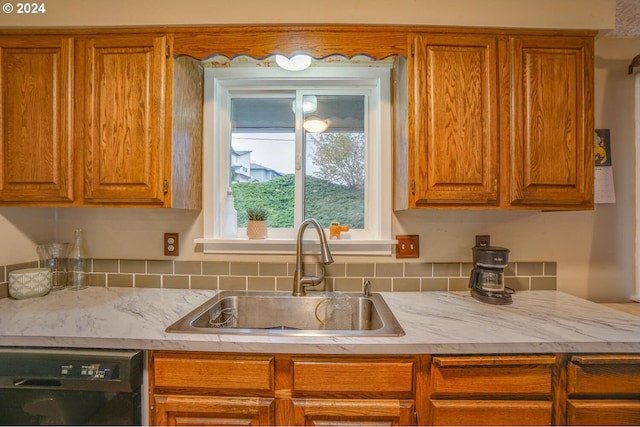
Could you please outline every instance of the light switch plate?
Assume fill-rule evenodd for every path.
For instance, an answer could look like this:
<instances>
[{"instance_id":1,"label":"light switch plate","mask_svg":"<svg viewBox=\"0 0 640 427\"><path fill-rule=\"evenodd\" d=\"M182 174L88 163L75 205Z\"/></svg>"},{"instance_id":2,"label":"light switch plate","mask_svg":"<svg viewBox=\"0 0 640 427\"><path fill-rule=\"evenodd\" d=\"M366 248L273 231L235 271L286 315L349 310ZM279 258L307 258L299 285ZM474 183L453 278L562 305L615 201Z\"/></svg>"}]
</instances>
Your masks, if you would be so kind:
<instances>
[{"instance_id":1,"label":"light switch plate","mask_svg":"<svg viewBox=\"0 0 640 427\"><path fill-rule=\"evenodd\" d=\"M395 237L398 242L396 248L396 258L419 258L419 235L399 235Z\"/></svg>"}]
</instances>

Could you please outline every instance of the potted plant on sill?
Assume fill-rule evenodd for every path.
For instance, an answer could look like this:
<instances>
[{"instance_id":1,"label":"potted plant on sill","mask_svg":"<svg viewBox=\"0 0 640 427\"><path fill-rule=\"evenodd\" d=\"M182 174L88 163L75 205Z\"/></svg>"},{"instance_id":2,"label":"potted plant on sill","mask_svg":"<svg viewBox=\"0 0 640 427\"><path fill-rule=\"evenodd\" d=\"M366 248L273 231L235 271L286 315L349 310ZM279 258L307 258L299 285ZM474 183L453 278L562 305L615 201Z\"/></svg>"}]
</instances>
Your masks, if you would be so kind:
<instances>
[{"instance_id":1,"label":"potted plant on sill","mask_svg":"<svg viewBox=\"0 0 640 427\"><path fill-rule=\"evenodd\" d=\"M267 239L267 223L268 211L262 208L248 208L247 211L248 222L247 227L247 235L249 239Z\"/></svg>"}]
</instances>

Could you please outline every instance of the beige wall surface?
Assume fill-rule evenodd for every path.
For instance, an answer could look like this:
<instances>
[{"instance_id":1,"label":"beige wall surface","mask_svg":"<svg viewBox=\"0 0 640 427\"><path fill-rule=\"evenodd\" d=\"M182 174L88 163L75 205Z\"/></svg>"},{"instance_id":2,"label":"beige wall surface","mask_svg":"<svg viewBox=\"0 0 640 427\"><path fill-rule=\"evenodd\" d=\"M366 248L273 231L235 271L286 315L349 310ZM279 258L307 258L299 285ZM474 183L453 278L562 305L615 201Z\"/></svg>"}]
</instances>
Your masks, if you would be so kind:
<instances>
[{"instance_id":1,"label":"beige wall surface","mask_svg":"<svg viewBox=\"0 0 640 427\"><path fill-rule=\"evenodd\" d=\"M558 261L558 289L593 301L624 301L634 293L635 185L635 163L633 78L625 73L631 58L640 52L640 39L615 39L601 38L596 41L595 81L595 128L611 128L613 159L617 204L597 205L594 211L570 212L508 211L408 211L394 214L393 234L420 234L421 262L470 262L474 234L491 234L492 243L511 249L511 261ZM0 208L0 266L35 259L35 243L48 240L70 240L76 227L85 228L90 252L95 258L162 259L162 233L179 231L181 239L181 259L209 260L242 258L255 261L256 256L204 255L192 241L201 236L203 227L202 213L178 210L81 208L75 209ZM415 19L395 10L399 4L429 12L430 19L437 17L448 25L491 25L540 26L606 28L613 19L614 1L569 0L511 1L414 0L357 2L342 0L342 13L331 12L340 18L357 16L355 5L367 5L367 14L375 10L377 18L370 21L416 23ZM155 6L143 23L200 23L208 19L212 22L239 22L241 6L248 1L236 0L233 7L219 7L227 1L149 1L110 2L57 0L47 2L52 18L54 5L77 5L79 11L68 18L56 15L55 25L79 25L83 15L84 25L112 25L119 14L122 24L141 24L141 12L133 9L133 5ZM289 22L302 16L299 10L281 16L272 10L290 2L282 1L254 2L255 8L242 17L260 22ZM191 17L188 11L178 14L174 5L201 5L213 18ZM122 4L128 12L107 14L98 6L107 3L111 6ZM25 23L26 18L10 15L11 25L45 25L36 20ZM268 4L275 5L262 21L258 21L258 12ZM339 262L363 262L371 259L359 257L339 257ZM466 6L465 13L457 11L455 20L451 5ZM0 16L0 25L7 25L7 16ZM93 5L95 13L88 14L89 5ZM324 1L324 9L335 3ZM216 16L213 3L221 9ZM585 11L577 5L594 7ZM384 262L393 258L383 258L375 262ZM477 7L481 2L484 6L481 12ZM271 257L260 256L261 261ZM305 13L312 16L307 7Z\"/></svg>"},{"instance_id":2,"label":"beige wall surface","mask_svg":"<svg viewBox=\"0 0 640 427\"><path fill-rule=\"evenodd\" d=\"M14 6L11 13L0 13L0 27L47 26L102 26L169 25L242 24L271 23L275 24L306 23L348 24L352 23L479 26L561 28L612 29L615 24L615 0L375 0L325 0L318 2L291 0L104 0L40 0L35 3L45 5L46 12L34 14L18 14L17 0L3 0L1 4Z\"/></svg>"}]
</instances>

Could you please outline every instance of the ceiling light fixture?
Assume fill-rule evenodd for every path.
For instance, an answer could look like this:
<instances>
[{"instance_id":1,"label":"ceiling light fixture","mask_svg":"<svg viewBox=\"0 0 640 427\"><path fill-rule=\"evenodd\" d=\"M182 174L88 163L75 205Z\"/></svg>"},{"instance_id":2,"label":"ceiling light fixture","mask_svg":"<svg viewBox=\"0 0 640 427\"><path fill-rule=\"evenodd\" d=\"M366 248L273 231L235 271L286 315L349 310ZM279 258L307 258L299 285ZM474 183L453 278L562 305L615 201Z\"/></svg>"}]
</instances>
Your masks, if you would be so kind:
<instances>
[{"instance_id":1,"label":"ceiling light fixture","mask_svg":"<svg viewBox=\"0 0 640 427\"><path fill-rule=\"evenodd\" d=\"M329 126L329 121L321 119L317 117L310 117L304 121L303 126L305 130L311 133L321 133L327 130Z\"/></svg>"},{"instance_id":2,"label":"ceiling light fixture","mask_svg":"<svg viewBox=\"0 0 640 427\"><path fill-rule=\"evenodd\" d=\"M290 58L285 57L287 56L277 54L275 57L276 64L282 68L289 71L301 71L307 69L311 64L311 56L304 54L295 55Z\"/></svg>"},{"instance_id":3,"label":"ceiling light fixture","mask_svg":"<svg viewBox=\"0 0 640 427\"><path fill-rule=\"evenodd\" d=\"M318 102L317 101L317 97L314 95L305 95L303 98L303 113L306 114L315 112L317 109ZM296 110L296 101L292 101L292 110L295 114Z\"/></svg>"}]
</instances>

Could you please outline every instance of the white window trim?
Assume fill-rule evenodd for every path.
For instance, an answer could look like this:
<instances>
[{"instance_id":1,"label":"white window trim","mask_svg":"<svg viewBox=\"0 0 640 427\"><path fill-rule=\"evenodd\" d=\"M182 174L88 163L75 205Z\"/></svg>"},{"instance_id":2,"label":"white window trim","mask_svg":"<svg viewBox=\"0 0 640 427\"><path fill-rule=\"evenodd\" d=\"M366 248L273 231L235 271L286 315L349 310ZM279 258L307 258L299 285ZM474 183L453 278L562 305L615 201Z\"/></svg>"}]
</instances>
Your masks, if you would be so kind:
<instances>
[{"instance_id":1,"label":"white window trim","mask_svg":"<svg viewBox=\"0 0 640 427\"><path fill-rule=\"evenodd\" d=\"M235 68L225 69L205 68L203 144L203 208L204 236L195 240L196 244L202 244L204 253L214 253L293 254L296 249L295 233L287 235L272 233L272 237L262 240L252 240L242 236L235 238L223 237L219 218L226 195L221 192L222 180L229 176L228 170L220 170L217 160L222 155L219 143L211 143L216 138L220 139L229 132L228 125L214 109L226 108L228 88L237 86L240 78L243 87L264 86L264 79L275 79L281 87L288 81L304 79L309 82L317 81L324 86L330 81L343 82L352 79L354 88L360 84L368 88L375 82L379 108L379 119L371 120L367 117L368 133L378 137L376 159L367 159L367 168L380 173L368 173L368 179L374 179L379 192L373 197L367 197L367 208L376 215L377 228L365 239L334 240L329 242L333 253L347 255L391 255L397 240L391 239L392 159L392 149L390 69L386 67L321 67L293 73L275 68L261 70L261 76L257 79L255 69ZM315 251L314 245L308 245L311 251Z\"/></svg>"}]
</instances>

